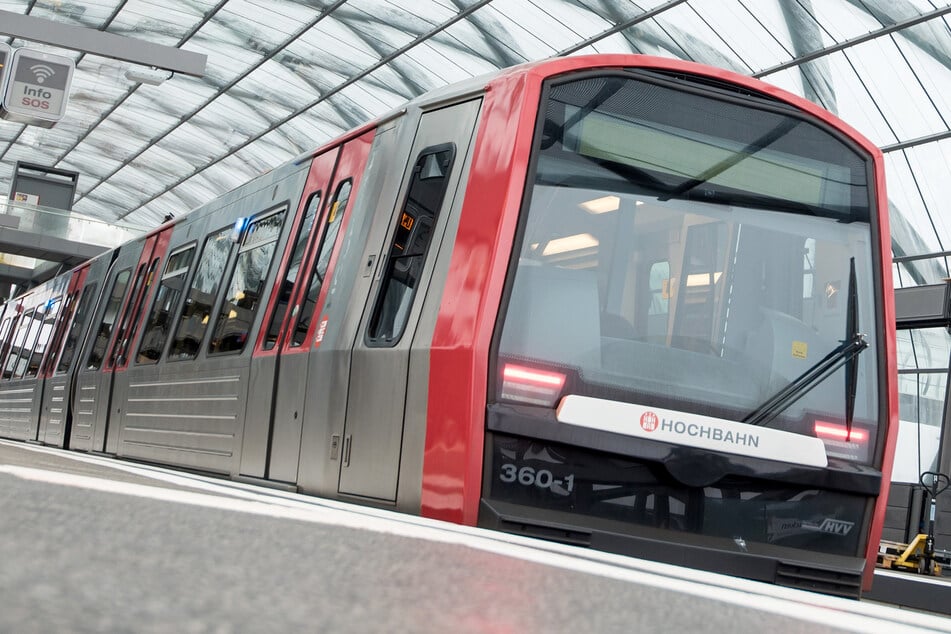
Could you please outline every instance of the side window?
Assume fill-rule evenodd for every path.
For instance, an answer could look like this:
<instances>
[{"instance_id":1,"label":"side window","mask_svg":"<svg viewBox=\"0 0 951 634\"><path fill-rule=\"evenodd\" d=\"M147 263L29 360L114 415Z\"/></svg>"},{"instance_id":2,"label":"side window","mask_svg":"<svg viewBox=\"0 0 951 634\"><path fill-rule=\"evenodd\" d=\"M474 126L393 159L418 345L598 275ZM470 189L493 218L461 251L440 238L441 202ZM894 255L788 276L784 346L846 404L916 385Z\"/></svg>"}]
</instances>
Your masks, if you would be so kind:
<instances>
[{"instance_id":1,"label":"side window","mask_svg":"<svg viewBox=\"0 0 951 634\"><path fill-rule=\"evenodd\" d=\"M27 364L26 377L35 377L38 373L45 353L53 333L61 302L62 297L57 297L49 302L45 308L45 313L38 309L35 318L37 322L41 322L38 335Z\"/></svg>"},{"instance_id":2,"label":"side window","mask_svg":"<svg viewBox=\"0 0 951 634\"><path fill-rule=\"evenodd\" d=\"M90 309L95 292L96 284L93 283L86 286L83 291L74 318L69 326L69 330L63 347L63 351L56 369L56 373L59 374L66 372L69 368L75 355L76 350Z\"/></svg>"},{"instance_id":3,"label":"side window","mask_svg":"<svg viewBox=\"0 0 951 634\"><path fill-rule=\"evenodd\" d=\"M152 274L156 265L157 260L151 264L147 272L144 263L140 264L135 280L134 286L117 327L116 343L113 347L111 355L108 362L107 367L123 363L125 352L127 347L134 318L141 297L145 292L143 288L147 289L150 285Z\"/></svg>"},{"instance_id":4,"label":"side window","mask_svg":"<svg viewBox=\"0 0 951 634\"><path fill-rule=\"evenodd\" d=\"M286 209L251 222L245 231L235 266L221 310L216 321L215 330L209 348L209 354L236 353L243 350L264 290L264 285L282 228Z\"/></svg>"},{"instance_id":5,"label":"side window","mask_svg":"<svg viewBox=\"0 0 951 634\"><path fill-rule=\"evenodd\" d=\"M9 379L12 375L12 369L14 365L25 334L24 328L27 323L25 315L19 314L13 320L6 345L2 375L2 379Z\"/></svg>"},{"instance_id":6,"label":"side window","mask_svg":"<svg viewBox=\"0 0 951 634\"><path fill-rule=\"evenodd\" d=\"M15 324L15 321L10 318L12 317L6 317L0 325L0 341L2 341L2 347L0 347L0 365L3 361L10 349L13 336L13 332L11 330L11 323Z\"/></svg>"},{"instance_id":7,"label":"side window","mask_svg":"<svg viewBox=\"0 0 951 634\"><path fill-rule=\"evenodd\" d=\"M60 317L56 322L52 338L49 345L51 352L44 361L41 370L44 375L50 373L54 366L59 352L68 323L73 313L79 293L73 292L67 296Z\"/></svg>"},{"instance_id":8,"label":"side window","mask_svg":"<svg viewBox=\"0 0 951 634\"><path fill-rule=\"evenodd\" d=\"M224 271L228 261L233 243L231 238L232 228L228 227L208 235L202 254L185 301L168 356L169 359L192 359L196 357L206 330Z\"/></svg>"},{"instance_id":9,"label":"side window","mask_svg":"<svg viewBox=\"0 0 951 634\"><path fill-rule=\"evenodd\" d=\"M104 314L97 330L95 338L86 366L86 370L98 370L101 366L106 350L121 304L131 273L131 269L125 269L117 274L106 307Z\"/></svg>"},{"instance_id":10,"label":"side window","mask_svg":"<svg viewBox=\"0 0 951 634\"><path fill-rule=\"evenodd\" d=\"M305 301L301 309L295 328L291 345L296 347L302 345L306 337L327 270L335 242L338 235L342 220L347 208L352 187L352 179L347 179L339 185L326 214L326 221L315 266L312 272Z\"/></svg>"},{"instance_id":11,"label":"side window","mask_svg":"<svg viewBox=\"0 0 951 634\"><path fill-rule=\"evenodd\" d=\"M186 279L195 251L195 246L193 245L169 255L151 312L147 321L137 356L137 362L141 364L154 364L159 360L170 330L172 317L176 313L179 301L183 293Z\"/></svg>"},{"instance_id":12,"label":"side window","mask_svg":"<svg viewBox=\"0 0 951 634\"><path fill-rule=\"evenodd\" d=\"M15 378L18 365L18 360L22 354L28 335L28 330L31 326L33 321L33 311L32 310L23 314L19 319L8 358L4 367L3 374L3 379L10 379Z\"/></svg>"},{"instance_id":13,"label":"side window","mask_svg":"<svg viewBox=\"0 0 951 634\"><path fill-rule=\"evenodd\" d=\"M31 359L32 352L40 332L40 328L42 324L43 314L41 307L29 312L26 319L27 327L25 339L23 343L13 371L12 379L19 379L24 377Z\"/></svg>"},{"instance_id":14,"label":"side window","mask_svg":"<svg viewBox=\"0 0 951 634\"><path fill-rule=\"evenodd\" d=\"M272 349L276 344L280 328L283 322L293 289L299 273L299 269L321 200L321 192L316 192L310 198L299 232L291 258L288 264L288 268L278 292L276 304L267 332L264 349Z\"/></svg>"},{"instance_id":15,"label":"side window","mask_svg":"<svg viewBox=\"0 0 951 634\"><path fill-rule=\"evenodd\" d=\"M414 167L404 204L398 218L382 282L377 297L368 332L368 343L378 345L395 345L401 336L407 320L439 212L443 204L454 155L454 146L445 145L424 149Z\"/></svg>"}]
</instances>

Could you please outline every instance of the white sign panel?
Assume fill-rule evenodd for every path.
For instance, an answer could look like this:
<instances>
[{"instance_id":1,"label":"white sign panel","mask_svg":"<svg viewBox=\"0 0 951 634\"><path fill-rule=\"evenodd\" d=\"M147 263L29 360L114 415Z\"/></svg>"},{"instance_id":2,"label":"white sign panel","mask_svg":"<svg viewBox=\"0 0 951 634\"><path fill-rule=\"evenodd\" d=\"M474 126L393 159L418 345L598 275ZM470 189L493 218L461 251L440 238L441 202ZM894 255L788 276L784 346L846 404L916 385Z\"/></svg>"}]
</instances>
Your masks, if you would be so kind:
<instances>
[{"instance_id":1,"label":"white sign panel","mask_svg":"<svg viewBox=\"0 0 951 634\"><path fill-rule=\"evenodd\" d=\"M66 110L69 89L74 69L73 59L27 48L19 48L14 51L8 70L8 78L2 101L2 117L29 124L51 127L62 118Z\"/></svg>"},{"instance_id":2,"label":"white sign panel","mask_svg":"<svg viewBox=\"0 0 951 634\"><path fill-rule=\"evenodd\" d=\"M828 463L823 442L819 438L707 416L575 395L564 396L557 412L557 418L560 422L594 429L705 449L753 457L818 467L826 467Z\"/></svg>"}]
</instances>

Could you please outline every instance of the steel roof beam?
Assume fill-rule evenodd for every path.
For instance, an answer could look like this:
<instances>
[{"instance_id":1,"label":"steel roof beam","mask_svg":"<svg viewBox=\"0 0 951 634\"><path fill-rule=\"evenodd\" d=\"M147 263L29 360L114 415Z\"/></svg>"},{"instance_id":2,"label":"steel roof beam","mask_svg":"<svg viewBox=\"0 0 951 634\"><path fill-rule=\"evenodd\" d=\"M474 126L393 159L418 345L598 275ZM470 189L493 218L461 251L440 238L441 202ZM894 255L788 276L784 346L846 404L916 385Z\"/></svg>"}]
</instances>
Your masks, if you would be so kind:
<instances>
[{"instance_id":1,"label":"steel roof beam","mask_svg":"<svg viewBox=\"0 0 951 634\"><path fill-rule=\"evenodd\" d=\"M60 47L197 77L204 76L207 59L206 55L83 27L70 25L12 12L0 10L0 34Z\"/></svg>"}]
</instances>

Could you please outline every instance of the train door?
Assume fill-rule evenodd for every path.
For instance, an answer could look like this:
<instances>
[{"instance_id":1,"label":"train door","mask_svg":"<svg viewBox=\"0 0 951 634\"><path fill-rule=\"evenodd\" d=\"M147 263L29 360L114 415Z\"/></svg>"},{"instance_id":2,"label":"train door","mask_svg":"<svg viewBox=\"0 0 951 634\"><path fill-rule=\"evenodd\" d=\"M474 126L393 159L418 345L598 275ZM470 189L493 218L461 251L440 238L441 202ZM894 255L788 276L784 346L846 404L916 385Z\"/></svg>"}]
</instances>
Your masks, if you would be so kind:
<instances>
[{"instance_id":1,"label":"train door","mask_svg":"<svg viewBox=\"0 0 951 634\"><path fill-rule=\"evenodd\" d=\"M131 357L134 356L136 341L144 320L143 316L153 294L160 274L160 264L166 255L171 239L173 226L167 226L163 230L148 237L136 267L137 271L132 290L117 326L110 351L106 358L103 373L109 383L110 411L106 419L106 452L116 454L118 451L123 398L116 403L111 403L116 389L117 373L124 373L128 368Z\"/></svg>"},{"instance_id":2,"label":"train door","mask_svg":"<svg viewBox=\"0 0 951 634\"><path fill-rule=\"evenodd\" d=\"M131 319L151 281L152 259L159 233L145 238L140 249L134 248L120 251L107 279L108 295L104 297L104 310L99 317L98 327L91 335L85 365L79 375L74 402L77 423L75 448L115 453L115 434L110 434L110 404L116 363L127 345L132 324Z\"/></svg>"},{"instance_id":3,"label":"train door","mask_svg":"<svg viewBox=\"0 0 951 634\"><path fill-rule=\"evenodd\" d=\"M429 343L426 336L415 337L434 268L435 255L451 220L449 211L455 196L482 100L473 100L422 114L409 158L408 171L404 176L394 218L352 351L349 390L343 436L341 466L338 488L339 493L396 502L405 420L411 417L425 420L425 402L414 401L408 386L408 375L428 364Z\"/></svg>"},{"instance_id":4,"label":"train door","mask_svg":"<svg viewBox=\"0 0 951 634\"><path fill-rule=\"evenodd\" d=\"M270 295L273 299L268 306L263 327L253 354L250 392L259 397L249 402L241 452L240 475L259 479L268 477L269 446L275 433L282 438L287 434L274 430L275 393L282 380L290 382L302 390L301 380L286 368L283 376L279 376L281 359L307 350L299 345L291 346L286 331L298 315L300 307L297 299L306 276L310 238L337 160L339 148L334 148L314 158L311 164L298 211L292 240L288 240L276 284ZM282 397L292 391L284 388ZM294 478L278 478L294 482ZM288 366L295 365L289 359Z\"/></svg>"},{"instance_id":5,"label":"train door","mask_svg":"<svg viewBox=\"0 0 951 634\"><path fill-rule=\"evenodd\" d=\"M61 350L66 339L67 333L71 327L82 292L83 284L89 271L88 264L73 271L70 275L60 318L39 374L44 383L37 440L45 444L50 444L62 447L65 446L69 431L68 409L67 405L68 393L68 379L65 375L54 376ZM84 301L88 305L89 299Z\"/></svg>"},{"instance_id":6,"label":"train door","mask_svg":"<svg viewBox=\"0 0 951 634\"><path fill-rule=\"evenodd\" d=\"M324 281L332 276L339 240L344 235L350 214L351 201L355 199L374 135L372 130L348 142L331 156L322 155L313 163L310 178L308 213L316 218L307 255L300 270L307 273L296 276L291 302L292 307L285 320L285 334L281 337L274 377L274 405L271 423L267 470L267 477L272 480L297 482L304 413L304 404L308 393L310 344L319 325L320 308L324 300ZM322 190L324 200L317 201Z\"/></svg>"}]
</instances>

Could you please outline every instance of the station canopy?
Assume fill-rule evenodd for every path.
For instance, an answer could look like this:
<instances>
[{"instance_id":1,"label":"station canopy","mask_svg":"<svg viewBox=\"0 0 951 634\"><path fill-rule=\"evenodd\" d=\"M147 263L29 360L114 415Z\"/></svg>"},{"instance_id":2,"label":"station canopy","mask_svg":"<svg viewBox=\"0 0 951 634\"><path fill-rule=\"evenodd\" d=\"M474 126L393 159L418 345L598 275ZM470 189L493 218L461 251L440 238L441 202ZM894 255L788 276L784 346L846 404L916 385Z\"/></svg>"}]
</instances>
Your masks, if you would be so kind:
<instances>
[{"instance_id":1,"label":"station canopy","mask_svg":"<svg viewBox=\"0 0 951 634\"><path fill-rule=\"evenodd\" d=\"M8 37L0 37L13 47L28 46L72 57L77 62L66 118L51 129L0 120L0 196L6 197L17 160L80 173L73 211L98 219L153 228L169 215L177 216L435 87L531 60L588 53L639 53L693 60L760 78L821 104L865 134L886 153L895 256L940 253L951 246L951 177L951 30L948 23L949 3L921 0L425 0L0 0L0 11L101 31L208 55L203 77L174 73L158 85L142 83L129 62ZM925 283L948 275L945 261L901 267L909 283Z\"/></svg>"}]
</instances>

